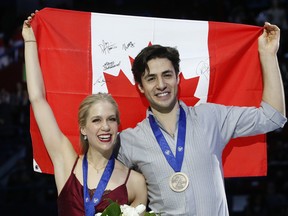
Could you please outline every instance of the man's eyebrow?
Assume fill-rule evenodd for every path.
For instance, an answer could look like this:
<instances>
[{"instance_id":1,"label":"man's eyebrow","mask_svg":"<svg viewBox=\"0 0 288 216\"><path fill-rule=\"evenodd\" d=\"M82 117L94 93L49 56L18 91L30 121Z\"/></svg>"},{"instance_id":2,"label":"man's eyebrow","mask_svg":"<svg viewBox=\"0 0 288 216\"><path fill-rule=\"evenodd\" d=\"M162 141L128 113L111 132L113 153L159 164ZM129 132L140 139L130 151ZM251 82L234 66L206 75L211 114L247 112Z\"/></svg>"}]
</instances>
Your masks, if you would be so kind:
<instances>
[{"instance_id":1,"label":"man's eyebrow","mask_svg":"<svg viewBox=\"0 0 288 216\"><path fill-rule=\"evenodd\" d=\"M165 71L161 72L163 73L173 73L173 71L171 70L167 70Z\"/></svg>"},{"instance_id":2,"label":"man's eyebrow","mask_svg":"<svg viewBox=\"0 0 288 216\"><path fill-rule=\"evenodd\" d=\"M145 73L143 77L146 78L146 77L150 77L155 76L155 74L151 74L150 72L146 74Z\"/></svg>"}]
</instances>

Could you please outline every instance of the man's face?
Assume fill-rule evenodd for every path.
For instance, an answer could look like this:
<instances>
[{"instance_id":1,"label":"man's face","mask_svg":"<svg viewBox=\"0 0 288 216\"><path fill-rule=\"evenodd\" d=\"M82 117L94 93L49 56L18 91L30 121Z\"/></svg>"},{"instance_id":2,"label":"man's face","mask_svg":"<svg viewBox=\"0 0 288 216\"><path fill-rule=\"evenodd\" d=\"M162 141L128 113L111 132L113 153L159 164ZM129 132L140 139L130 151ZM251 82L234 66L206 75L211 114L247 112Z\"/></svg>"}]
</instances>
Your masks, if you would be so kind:
<instances>
[{"instance_id":1,"label":"man's face","mask_svg":"<svg viewBox=\"0 0 288 216\"><path fill-rule=\"evenodd\" d=\"M146 97L150 104L151 108L159 112L164 113L170 112L174 107L178 99L177 96L179 79L176 75L174 68L172 64L168 59L164 58L157 58L149 61L148 64L149 72L147 69L141 79L142 81L142 86L138 85L139 90L144 93Z\"/></svg>"}]
</instances>

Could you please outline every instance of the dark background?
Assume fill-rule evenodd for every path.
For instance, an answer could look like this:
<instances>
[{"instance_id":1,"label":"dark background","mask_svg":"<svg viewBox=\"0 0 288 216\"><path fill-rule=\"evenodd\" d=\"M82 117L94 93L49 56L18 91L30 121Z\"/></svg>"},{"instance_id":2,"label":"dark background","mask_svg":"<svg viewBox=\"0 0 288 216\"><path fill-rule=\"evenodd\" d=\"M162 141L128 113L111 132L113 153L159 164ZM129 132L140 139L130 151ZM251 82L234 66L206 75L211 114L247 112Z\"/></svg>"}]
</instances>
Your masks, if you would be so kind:
<instances>
[{"instance_id":1,"label":"dark background","mask_svg":"<svg viewBox=\"0 0 288 216\"><path fill-rule=\"evenodd\" d=\"M29 131L29 102L27 97L23 56L23 43L21 33L22 23L30 13L45 7L51 7L84 11L106 13L182 19L219 21L257 25L262 26L266 20L281 27L281 44L278 54L286 96L288 76L287 69L288 58L287 35L288 30L287 21L288 0L278 0L278 7L272 7L272 1L268 0L192 0L188 1L180 0L107 0L103 1L93 0L11 0L7 1L1 0L0 6L0 144L0 216L7 216L37 216L50 216L57 215L57 207L56 202L57 194L53 175L41 174L33 172L32 149ZM263 177L231 178L226 178L225 182L228 201L231 216L288 216L288 140L287 125L282 129L267 134L268 158L268 175Z\"/></svg>"}]
</instances>

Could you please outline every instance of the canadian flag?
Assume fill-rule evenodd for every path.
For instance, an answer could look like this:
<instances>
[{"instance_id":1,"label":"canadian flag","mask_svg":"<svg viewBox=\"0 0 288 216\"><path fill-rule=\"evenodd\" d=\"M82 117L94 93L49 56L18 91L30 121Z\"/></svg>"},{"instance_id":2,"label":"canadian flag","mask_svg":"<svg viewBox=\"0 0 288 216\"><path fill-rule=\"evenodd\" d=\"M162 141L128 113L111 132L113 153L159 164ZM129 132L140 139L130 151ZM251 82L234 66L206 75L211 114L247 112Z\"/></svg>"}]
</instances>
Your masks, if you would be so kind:
<instances>
[{"instance_id":1,"label":"canadian flag","mask_svg":"<svg viewBox=\"0 0 288 216\"><path fill-rule=\"evenodd\" d=\"M138 52L143 48L152 44L158 44L176 47L179 51L181 60L180 65L180 83L179 98L189 105L196 106L200 103L211 102L228 105L247 106L260 106L262 94L262 79L257 47L257 40L262 31L260 27L248 25L219 22L158 18L105 14L45 8L38 12L33 20L32 24L38 43L39 54L48 100L53 110L61 130L66 134L73 144L76 151L80 154L79 141L79 132L77 120L79 103L89 94L99 92L110 92L119 104L121 122L120 131L128 127L133 127L145 117L148 104L146 100L139 92L135 84L131 70L131 65ZM266 140L265 134L251 137L239 138L230 141L223 153L223 163L225 177L266 175L267 171ZM34 170L38 172L53 173L53 167L44 145L31 109L31 121L30 130L33 144Z\"/></svg>"}]
</instances>

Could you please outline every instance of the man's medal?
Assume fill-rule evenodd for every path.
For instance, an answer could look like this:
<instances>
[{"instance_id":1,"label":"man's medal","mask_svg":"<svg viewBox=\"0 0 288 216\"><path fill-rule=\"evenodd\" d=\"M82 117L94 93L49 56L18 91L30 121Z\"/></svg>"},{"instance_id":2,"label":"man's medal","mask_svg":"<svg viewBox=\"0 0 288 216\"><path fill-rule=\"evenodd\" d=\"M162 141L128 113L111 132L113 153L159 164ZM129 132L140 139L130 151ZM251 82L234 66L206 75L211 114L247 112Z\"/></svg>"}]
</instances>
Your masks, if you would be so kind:
<instances>
[{"instance_id":1,"label":"man's medal","mask_svg":"<svg viewBox=\"0 0 288 216\"><path fill-rule=\"evenodd\" d=\"M177 172L173 174L170 178L169 185L172 190L176 192L181 192L185 190L188 186L189 182L188 176L185 173L181 172Z\"/></svg>"},{"instance_id":2,"label":"man's medal","mask_svg":"<svg viewBox=\"0 0 288 216\"><path fill-rule=\"evenodd\" d=\"M155 137L167 161L173 169L176 172L170 177L169 184L170 188L174 191L177 192L181 192L185 190L188 186L189 182L189 179L187 175L181 171L184 155L185 146L186 128L186 115L184 110L180 105L180 115L178 123L178 131L176 151L176 158L173 154L167 142L158 125L155 120L155 119L153 115L149 115L149 122Z\"/></svg>"}]
</instances>

